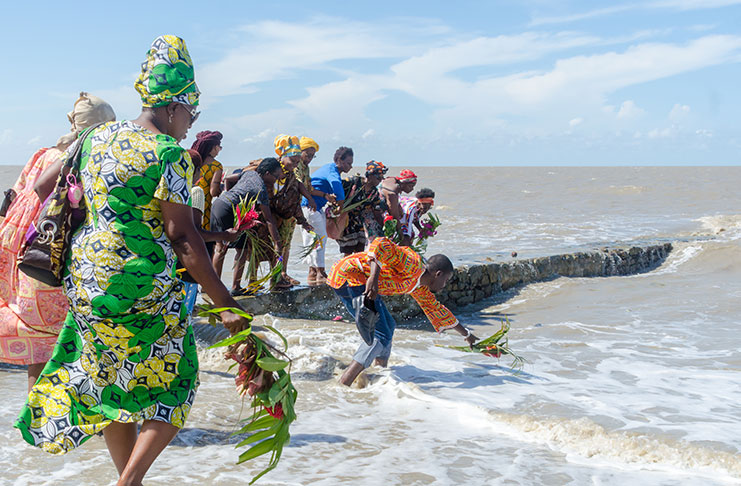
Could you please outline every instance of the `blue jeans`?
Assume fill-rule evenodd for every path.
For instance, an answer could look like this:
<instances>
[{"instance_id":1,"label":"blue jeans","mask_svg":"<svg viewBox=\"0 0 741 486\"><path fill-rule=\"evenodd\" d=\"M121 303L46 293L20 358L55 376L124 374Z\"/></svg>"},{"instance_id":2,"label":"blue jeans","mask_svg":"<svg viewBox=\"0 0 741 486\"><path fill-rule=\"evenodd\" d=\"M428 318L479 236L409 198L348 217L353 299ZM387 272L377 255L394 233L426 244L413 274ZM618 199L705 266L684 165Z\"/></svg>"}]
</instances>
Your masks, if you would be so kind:
<instances>
[{"instance_id":1,"label":"blue jeans","mask_svg":"<svg viewBox=\"0 0 741 486\"><path fill-rule=\"evenodd\" d=\"M363 341L353 357L354 360L366 367L370 366L375 358L388 359L391 349L393 336L396 323L379 295L374 301L376 310L379 314L379 319L376 324L373 342L369 346ZM345 285L339 289L334 290L352 316L355 314L352 304L352 299L364 293L366 286L360 286L352 287Z\"/></svg>"},{"instance_id":2,"label":"blue jeans","mask_svg":"<svg viewBox=\"0 0 741 486\"><path fill-rule=\"evenodd\" d=\"M184 287L186 294L183 305L184 304L188 311L188 316L192 313L196 303L199 292L199 285L196 283L187 282L183 282Z\"/></svg>"}]
</instances>

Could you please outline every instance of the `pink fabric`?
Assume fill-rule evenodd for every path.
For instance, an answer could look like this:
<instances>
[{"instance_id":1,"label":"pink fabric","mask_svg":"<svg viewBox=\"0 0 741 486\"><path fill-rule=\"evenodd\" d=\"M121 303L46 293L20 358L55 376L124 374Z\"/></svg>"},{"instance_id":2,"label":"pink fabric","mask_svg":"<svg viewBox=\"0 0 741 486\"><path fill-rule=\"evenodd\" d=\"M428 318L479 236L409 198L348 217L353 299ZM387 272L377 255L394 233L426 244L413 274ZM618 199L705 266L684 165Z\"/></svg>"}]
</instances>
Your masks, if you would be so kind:
<instances>
[{"instance_id":1,"label":"pink fabric","mask_svg":"<svg viewBox=\"0 0 741 486\"><path fill-rule=\"evenodd\" d=\"M30 226L37 219L41 204L33 188L39 176L57 159L61 152L55 148L37 150L25 167L14 188L17 198L10 207L6 217L0 224L0 361L17 364L30 364L43 363L49 359L68 309L67 299L61 288L50 287L28 277L17 269L17 257Z\"/></svg>"}]
</instances>

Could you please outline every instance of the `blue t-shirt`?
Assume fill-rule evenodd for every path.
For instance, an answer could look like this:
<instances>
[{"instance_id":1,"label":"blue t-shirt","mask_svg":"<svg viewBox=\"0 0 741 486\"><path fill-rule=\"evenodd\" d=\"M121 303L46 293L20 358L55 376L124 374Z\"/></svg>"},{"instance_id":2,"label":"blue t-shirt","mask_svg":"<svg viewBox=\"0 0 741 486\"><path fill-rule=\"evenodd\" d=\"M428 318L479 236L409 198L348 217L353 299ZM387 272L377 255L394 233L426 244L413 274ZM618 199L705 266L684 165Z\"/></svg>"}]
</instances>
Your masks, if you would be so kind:
<instances>
[{"instance_id":1,"label":"blue t-shirt","mask_svg":"<svg viewBox=\"0 0 741 486\"><path fill-rule=\"evenodd\" d=\"M345 200L345 195L340 172L335 163L331 162L319 168L311 177L311 186L315 189L330 194L334 194L338 201ZM317 196L312 196L317 206L317 210L321 210L328 202L325 198ZM308 202L306 198L302 198L302 206L308 206Z\"/></svg>"}]
</instances>

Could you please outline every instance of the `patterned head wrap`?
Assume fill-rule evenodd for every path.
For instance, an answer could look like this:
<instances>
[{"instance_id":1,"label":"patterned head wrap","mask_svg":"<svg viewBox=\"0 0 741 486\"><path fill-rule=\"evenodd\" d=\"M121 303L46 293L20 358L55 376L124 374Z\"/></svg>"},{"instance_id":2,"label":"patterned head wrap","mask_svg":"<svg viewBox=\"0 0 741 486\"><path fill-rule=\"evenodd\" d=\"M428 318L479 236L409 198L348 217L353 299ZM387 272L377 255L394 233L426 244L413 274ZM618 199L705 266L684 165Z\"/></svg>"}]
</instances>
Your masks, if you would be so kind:
<instances>
[{"instance_id":1,"label":"patterned head wrap","mask_svg":"<svg viewBox=\"0 0 741 486\"><path fill-rule=\"evenodd\" d=\"M79 97L75 103L72 111L66 115L71 125L70 129L70 133L64 135L57 140L57 145L69 145L77 138L78 134L87 128L103 122L115 121L116 117L115 113L110 104L98 97L85 92L81 92Z\"/></svg>"},{"instance_id":2,"label":"patterned head wrap","mask_svg":"<svg viewBox=\"0 0 741 486\"><path fill-rule=\"evenodd\" d=\"M302 151L307 149L310 148L314 148L316 152L317 151L319 150L319 145L312 139L308 137L302 136L300 140L300 148Z\"/></svg>"},{"instance_id":3,"label":"patterned head wrap","mask_svg":"<svg viewBox=\"0 0 741 486\"><path fill-rule=\"evenodd\" d=\"M382 162L371 160L366 165L366 177L372 175L381 177L389 170Z\"/></svg>"},{"instance_id":4,"label":"patterned head wrap","mask_svg":"<svg viewBox=\"0 0 741 486\"><path fill-rule=\"evenodd\" d=\"M289 157L299 155L301 154L301 149L298 137L281 134L274 139L274 145L276 154L280 157L283 156Z\"/></svg>"},{"instance_id":5,"label":"patterned head wrap","mask_svg":"<svg viewBox=\"0 0 741 486\"><path fill-rule=\"evenodd\" d=\"M135 88L140 95L143 107L159 107L175 102L191 105L197 105L200 92L195 82L193 64L184 41L179 37L171 35L164 35L155 39L147 53L146 59L142 64L142 71L135 83Z\"/></svg>"},{"instance_id":6,"label":"patterned head wrap","mask_svg":"<svg viewBox=\"0 0 741 486\"><path fill-rule=\"evenodd\" d=\"M222 133L218 131L206 131L197 132L196 139L190 149L196 150L200 155L203 160L204 160L208 157L215 146L219 145L223 137Z\"/></svg>"},{"instance_id":7,"label":"patterned head wrap","mask_svg":"<svg viewBox=\"0 0 741 486\"><path fill-rule=\"evenodd\" d=\"M395 178L399 183L410 182L415 182L417 181L417 177L416 175L413 171L409 170L402 170L399 176Z\"/></svg>"}]
</instances>

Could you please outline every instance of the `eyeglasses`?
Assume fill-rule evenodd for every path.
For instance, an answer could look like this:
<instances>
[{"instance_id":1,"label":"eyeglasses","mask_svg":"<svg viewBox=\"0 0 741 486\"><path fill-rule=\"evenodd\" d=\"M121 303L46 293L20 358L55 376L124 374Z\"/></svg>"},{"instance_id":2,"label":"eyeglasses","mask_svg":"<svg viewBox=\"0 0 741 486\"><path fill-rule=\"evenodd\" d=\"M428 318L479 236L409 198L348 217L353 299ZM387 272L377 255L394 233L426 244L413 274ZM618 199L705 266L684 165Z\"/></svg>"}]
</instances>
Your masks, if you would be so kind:
<instances>
[{"instance_id":1,"label":"eyeglasses","mask_svg":"<svg viewBox=\"0 0 741 486\"><path fill-rule=\"evenodd\" d=\"M180 105L184 107L189 113L191 117L190 123L191 125L195 123L198 118L200 114L200 111L197 111L195 107L190 106L183 103L177 103Z\"/></svg>"}]
</instances>

